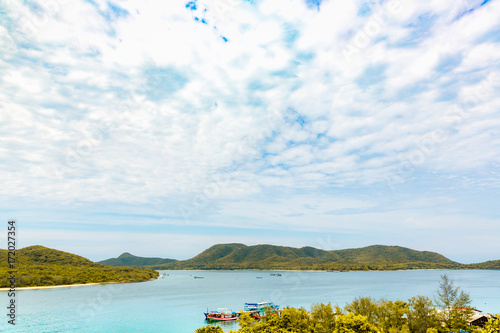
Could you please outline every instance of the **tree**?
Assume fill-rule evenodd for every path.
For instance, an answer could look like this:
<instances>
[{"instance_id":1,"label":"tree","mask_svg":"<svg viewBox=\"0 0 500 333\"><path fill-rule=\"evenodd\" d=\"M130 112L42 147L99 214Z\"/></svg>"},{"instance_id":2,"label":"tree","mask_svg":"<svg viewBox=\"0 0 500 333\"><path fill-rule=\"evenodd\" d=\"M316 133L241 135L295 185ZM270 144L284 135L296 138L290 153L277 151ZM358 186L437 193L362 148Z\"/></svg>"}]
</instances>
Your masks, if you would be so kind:
<instances>
[{"instance_id":1,"label":"tree","mask_svg":"<svg viewBox=\"0 0 500 333\"><path fill-rule=\"evenodd\" d=\"M196 333L224 333L224 332L221 327L217 326L213 326L207 325L207 326L200 328L196 329L195 332Z\"/></svg>"},{"instance_id":2,"label":"tree","mask_svg":"<svg viewBox=\"0 0 500 333\"><path fill-rule=\"evenodd\" d=\"M472 309L470 308L471 300L469 293L462 290L458 287L455 287L453 281L449 279L446 274L441 276L441 280L437 294L438 296L435 300L437 307L441 309L439 316L444 325L445 329L453 331L467 328L467 321L472 315Z\"/></svg>"},{"instance_id":3,"label":"tree","mask_svg":"<svg viewBox=\"0 0 500 333\"><path fill-rule=\"evenodd\" d=\"M378 302L378 308L376 312L377 318L377 326L384 332L403 332L406 325L406 314L408 310L408 306L406 302L398 300L394 302L392 301L382 300Z\"/></svg>"},{"instance_id":4,"label":"tree","mask_svg":"<svg viewBox=\"0 0 500 333\"><path fill-rule=\"evenodd\" d=\"M335 325L335 329L332 333L380 333L376 326L368 322L367 317L360 315L355 315L352 313L342 315L338 315L336 319Z\"/></svg>"},{"instance_id":5,"label":"tree","mask_svg":"<svg viewBox=\"0 0 500 333\"><path fill-rule=\"evenodd\" d=\"M270 317L265 316L265 322L268 326L272 328L281 329L281 331L302 333L311 332L313 331L313 325L310 313L303 308L296 309L294 308L286 308L281 311L280 316L274 315L268 316ZM262 330L255 330L255 332L262 332ZM279 330L271 330L274 331L279 332Z\"/></svg>"},{"instance_id":6,"label":"tree","mask_svg":"<svg viewBox=\"0 0 500 333\"><path fill-rule=\"evenodd\" d=\"M423 296L417 296L409 299L408 302L408 313L407 311L408 324L410 331L414 333L429 333L429 330L440 325L437 316L436 310L433 306L432 300L427 297Z\"/></svg>"},{"instance_id":7,"label":"tree","mask_svg":"<svg viewBox=\"0 0 500 333\"><path fill-rule=\"evenodd\" d=\"M354 299L352 303L346 305L344 309L348 312L352 312L355 315L361 315L367 317L368 321L374 325L377 321L377 316L378 306L376 302L372 298L368 297L361 297Z\"/></svg>"},{"instance_id":8,"label":"tree","mask_svg":"<svg viewBox=\"0 0 500 333\"><path fill-rule=\"evenodd\" d=\"M335 326L335 315L330 302L326 305L322 303L318 304L314 304L311 309L311 316L312 320L316 323L315 332L323 332L330 333L334 330ZM339 308L335 310L340 310ZM339 312L341 311L336 311Z\"/></svg>"},{"instance_id":9,"label":"tree","mask_svg":"<svg viewBox=\"0 0 500 333\"><path fill-rule=\"evenodd\" d=\"M254 324L256 320L248 313L243 313L238 317L240 329L241 328L245 328L250 327Z\"/></svg>"},{"instance_id":10,"label":"tree","mask_svg":"<svg viewBox=\"0 0 500 333\"><path fill-rule=\"evenodd\" d=\"M493 318L492 318L485 324L484 329L484 333L500 333L500 315L498 314L493 316L495 317Z\"/></svg>"}]
</instances>

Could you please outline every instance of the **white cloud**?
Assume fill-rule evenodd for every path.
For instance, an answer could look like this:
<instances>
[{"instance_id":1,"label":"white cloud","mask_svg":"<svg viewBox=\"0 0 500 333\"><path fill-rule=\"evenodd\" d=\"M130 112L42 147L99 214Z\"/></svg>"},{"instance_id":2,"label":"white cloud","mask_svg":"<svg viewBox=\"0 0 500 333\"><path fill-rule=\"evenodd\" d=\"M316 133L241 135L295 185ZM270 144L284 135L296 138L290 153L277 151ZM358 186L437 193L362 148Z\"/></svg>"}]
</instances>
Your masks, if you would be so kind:
<instances>
[{"instance_id":1,"label":"white cloud","mask_svg":"<svg viewBox=\"0 0 500 333\"><path fill-rule=\"evenodd\" d=\"M222 211L195 208L197 218L206 223L242 212L251 213L267 205L259 201L249 204L246 199L259 195L266 197L276 189L289 191L293 196L311 193L304 201L318 200L327 188L387 188L387 178L419 187L414 178L430 176L437 171L446 174L465 172L473 184L488 184L484 177L500 162L498 131L499 102L498 65L498 40L486 37L499 29L500 5L495 0L481 7L479 2L436 1L425 3L402 1L396 10L378 6L362 16L362 2L323 1L319 11L308 9L304 1L262 1L256 5L246 2L221 13L200 0L197 11L190 11L183 2L125 1L120 4L129 14L115 18L107 2L58 2L38 13L24 4L6 2L4 18L11 24L0 28L0 43L5 50L0 57L0 151L0 171L8 176L0 192L7 205L15 201L61 203L69 205L78 203L157 204L175 215L173 207L202 198L212 207L223 206ZM361 48L355 41L359 33L369 34ZM358 45L350 57L346 57L344 50L350 45ZM204 193L215 186L217 194L208 198ZM300 216L282 222L300 225ZM366 216L354 222L354 228L360 228ZM438 132L446 134L444 141L435 139ZM217 177L229 177L231 181L217 182ZM295 201L297 214L305 209Z\"/></svg>"}]
</instances>

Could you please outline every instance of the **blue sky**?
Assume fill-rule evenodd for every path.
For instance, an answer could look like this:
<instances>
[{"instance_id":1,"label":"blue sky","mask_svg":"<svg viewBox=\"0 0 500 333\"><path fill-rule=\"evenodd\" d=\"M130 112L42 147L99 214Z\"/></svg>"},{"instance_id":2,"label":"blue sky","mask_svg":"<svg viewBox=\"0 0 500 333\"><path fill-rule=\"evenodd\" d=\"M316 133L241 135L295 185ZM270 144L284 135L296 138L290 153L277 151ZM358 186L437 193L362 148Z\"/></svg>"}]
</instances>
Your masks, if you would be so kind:
<instances>
[{"instance_id":1,"label":"blue sky","mask_svg":"<svg viewBox=\"0 0 500 333\"><path fill-rule=\"evenodd\" d=\"M39 1L4 1L0 13L0 216L18 221L20 247L38 244L101 260L127 251L137 255L187 259L216 243L274 244L298 247L311 246L328 250L384 244L438 252L463 263L500 259L500 1L364 1L210 0L182 1L54 1L50 3ZM6 240L1 237L0 246L6 248Z\"/></svg>"}]
</instances>

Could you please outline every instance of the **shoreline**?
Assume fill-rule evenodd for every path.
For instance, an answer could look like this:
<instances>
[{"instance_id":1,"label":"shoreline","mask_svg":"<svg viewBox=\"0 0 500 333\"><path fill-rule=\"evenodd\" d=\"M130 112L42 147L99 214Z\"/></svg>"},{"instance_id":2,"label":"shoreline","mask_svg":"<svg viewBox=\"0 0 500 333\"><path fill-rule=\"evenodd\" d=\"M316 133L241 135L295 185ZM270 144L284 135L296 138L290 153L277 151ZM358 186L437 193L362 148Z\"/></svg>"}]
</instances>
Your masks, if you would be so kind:
<instances>
[{"instance_id":1,"label":"shoreline","mask_svg":"<svg viewBox=\"0 0 500 333\"><path fill-rule=\"evenodd\" d=\"M278 272L322 272L337 273L360 272L384 272L407 271L428 271L451 270L479 270L494 271L499 269L484 269L450 268L416 268L414 269L391 269L369 270L312 270L306 269L302 270L298 269L154 269L157 271L196 271L200 272L207 271L214 271L212 272L223 271L227 272L230 271L244 271L267 272L275 271Z\"/></svg>"},{"instance_id":2,"label":"shoreline","mask_svg":"<svg viewBox=\"0 0 500 333\"><path fill-rule=\"evenodd\" d=\"M41 286L21 287L17 287L14 289L15 291L28 290L50 289L61 288L69 288L74 287L91 286L100 285L115 284L136 283L146 282L156 280L160 278L160 276L157 278L155 278L147 280L142 281L120 282L113 281L109 282L99 282L95 283L77 284L63 285L45 286ZM0 288L0 292L8 291L11 289L7 287L4 288Z\"/></svg>"}]
</instances>

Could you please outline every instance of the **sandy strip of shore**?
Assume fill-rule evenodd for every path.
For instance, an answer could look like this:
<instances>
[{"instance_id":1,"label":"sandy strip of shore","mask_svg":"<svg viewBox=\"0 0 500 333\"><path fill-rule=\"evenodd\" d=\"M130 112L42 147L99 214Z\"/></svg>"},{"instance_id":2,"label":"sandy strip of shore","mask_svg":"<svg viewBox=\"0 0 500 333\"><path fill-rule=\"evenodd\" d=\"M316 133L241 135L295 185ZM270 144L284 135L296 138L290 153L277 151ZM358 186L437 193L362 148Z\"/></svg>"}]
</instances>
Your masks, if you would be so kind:
<instances>
[{"instance_id":1,"label":"sandy strip of shore","mask_svg":"<svg viewBox=\"0 0 500 333\"><path fill-rule=\"evenodd\" d=\"M129 283L134 283L145 282L155 280L158 278L155 278L150 280L145 281L127 282L102 282L98 283L76 284L66 285L44 286L22 287L17 287L16 286L15 291L26 290L49 289L60 288L79 287L83 286L102 285L110 284ZM0 292L3 291L8 291L11 289L9 288L0 288Z\"/></svg>"}]
</instances>

